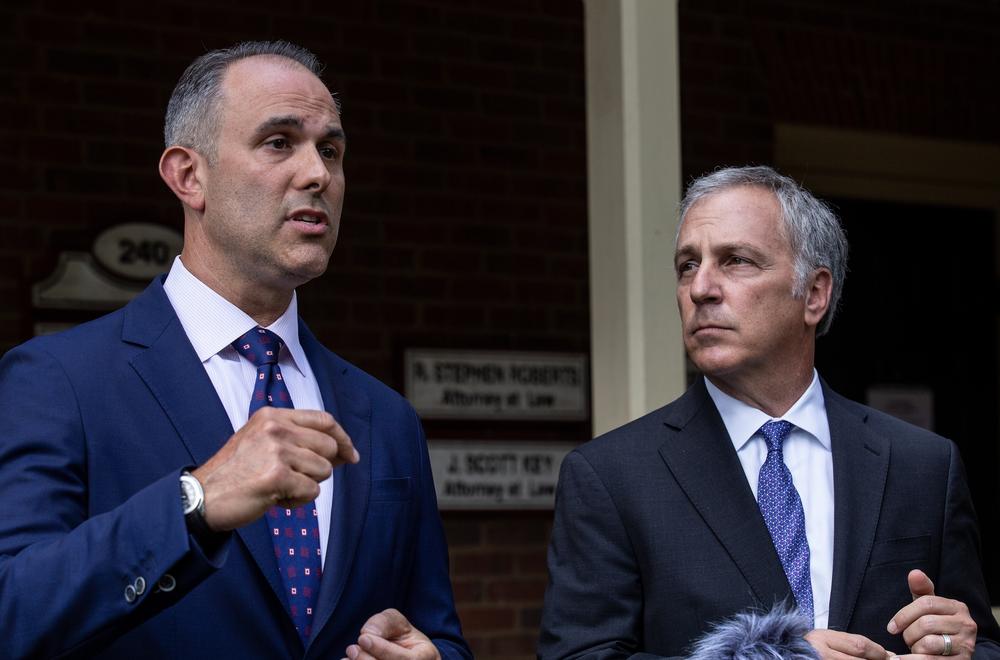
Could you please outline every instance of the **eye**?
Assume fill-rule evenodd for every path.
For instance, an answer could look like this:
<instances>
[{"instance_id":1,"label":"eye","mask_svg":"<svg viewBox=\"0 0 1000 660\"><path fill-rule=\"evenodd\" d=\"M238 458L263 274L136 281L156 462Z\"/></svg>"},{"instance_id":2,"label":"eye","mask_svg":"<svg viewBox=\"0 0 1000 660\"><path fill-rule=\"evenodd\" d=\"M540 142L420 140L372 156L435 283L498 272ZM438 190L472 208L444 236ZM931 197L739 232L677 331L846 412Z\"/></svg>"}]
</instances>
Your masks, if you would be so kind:
<instances>
[{"instance_id":1,"label":"eye","mask_svg":"<svg viewBox=\"0 0 1000 660\"><path fill-rule=\"evenodd\" d=\"M741 256L735 255L729 257L728 262L731 265L737 265L735 266L744 265L753 265L753 262L751 260Z\"/></svg>"},{"instance_id":2,"label":"eye","mask_svg":"<svg viewBox=\"0 0 1000 660\"><path fill-rule=\"evenodd\" d=\"M319 153L324 159L331 160L336 160L339 155L339 151L336 147L328 145L323 145L318 148Z\"/></svg>"},{"instance_id":3,"label":"eye","mask_svg":"<svg viewBox=\"0 0 1000 660\"><path fill-rule=\"evenodd\" d=\"M277 150L284 150L289 148L290 144L289 140L283 137L277 137L266 141L264 144L269 146Z\"/></svg>"},{"instance_id":4,"label":"eye","mask_svg":"<svg viewBox=\"0 0 1000 660\"><path fill-rule=\"evenodd\" d=\"M679 263L676 268L678 275L683 275L692 271L696 269L698 264L691 260L690 260Z\"/></svg>"}]
</instances>

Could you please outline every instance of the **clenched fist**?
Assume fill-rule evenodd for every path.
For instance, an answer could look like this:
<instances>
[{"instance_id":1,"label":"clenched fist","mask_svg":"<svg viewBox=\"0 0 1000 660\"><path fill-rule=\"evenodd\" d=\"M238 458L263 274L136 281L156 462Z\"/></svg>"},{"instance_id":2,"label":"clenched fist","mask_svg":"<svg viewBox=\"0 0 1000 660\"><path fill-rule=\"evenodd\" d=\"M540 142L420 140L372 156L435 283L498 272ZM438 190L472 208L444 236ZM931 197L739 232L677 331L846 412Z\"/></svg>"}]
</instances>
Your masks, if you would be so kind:
<instances>
[{"instance_id":1,"label":"clenched fist","mask_svg":"<svg viewBox=\"0 0 1000 660\"><path fill-rule=\"evenodd\" d=\"M246 425L233 435L219 451L192 473L202 485L205 493L205 521L214 531L226 531L241 527L259 518L270 506L293 507L315 500L319 493L319 484L330 476L334 468L345 463L357 463L360 458L347 433L329 413L323 411L264 407L253 414Z\"/></svg>"}]
</instances>

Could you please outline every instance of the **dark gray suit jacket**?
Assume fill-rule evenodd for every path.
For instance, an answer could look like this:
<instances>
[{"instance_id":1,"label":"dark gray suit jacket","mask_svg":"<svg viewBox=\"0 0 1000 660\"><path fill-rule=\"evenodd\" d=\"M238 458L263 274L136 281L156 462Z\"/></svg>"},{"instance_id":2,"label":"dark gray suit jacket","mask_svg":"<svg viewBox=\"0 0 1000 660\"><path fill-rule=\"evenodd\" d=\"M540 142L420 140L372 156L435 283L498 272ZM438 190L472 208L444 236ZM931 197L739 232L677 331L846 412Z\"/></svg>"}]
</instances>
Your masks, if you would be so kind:
<instances>
[{"instance_id":1,"label":"dark gray suit jacket","mask_svg":"<svg viewBox=\"0 0 1000 660\"><path fill-rule=\"evenodd\" d=\"M546 595L539 652L540 658L615 658L643 654L680 657L714 623L750 607L765 610L793 596L751 490L718 412L701 379L675 402L579 447L566 458L561 470L549 557L550 582ZM832 442L835 500L835 542L829 628L862 634L897 652L908 652L900 636L888 635L886 625L897 610L912 600L905 577L911 569L920 568L934 580L937 594L966 602L980 628L976 658L1000 658L1000 631L991 614L981 569L977 524L957 447L950 441L837 395L823 384Z\"/></svg>"}]
</instances>

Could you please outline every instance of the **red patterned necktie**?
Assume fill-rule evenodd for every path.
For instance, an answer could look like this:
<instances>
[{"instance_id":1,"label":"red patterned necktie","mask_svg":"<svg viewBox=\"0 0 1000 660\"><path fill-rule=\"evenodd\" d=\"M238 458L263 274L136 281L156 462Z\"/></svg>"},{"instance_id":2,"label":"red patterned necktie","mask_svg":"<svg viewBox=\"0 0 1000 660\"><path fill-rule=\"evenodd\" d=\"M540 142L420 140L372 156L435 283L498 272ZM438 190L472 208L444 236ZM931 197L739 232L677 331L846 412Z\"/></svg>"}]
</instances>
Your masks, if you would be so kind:
<instances>
[{"instance_id":1,"label":"red patterned necktie","mask_svg":"<svg viewBox=\"0 0 1000 660\"><path fill-rule=\"evenodd\" d=\"M265 517L271 532L280 573L288 598L291 617L304 644L308 642L321 576L321 551L316 507L314 503L293 508L270 507ZM240 354L257 367L257 375L249 409L250 416L264 406L294 408L277 361L284 342L276 334L256 326L231 344Z\"/></svg>"}]
</instances>

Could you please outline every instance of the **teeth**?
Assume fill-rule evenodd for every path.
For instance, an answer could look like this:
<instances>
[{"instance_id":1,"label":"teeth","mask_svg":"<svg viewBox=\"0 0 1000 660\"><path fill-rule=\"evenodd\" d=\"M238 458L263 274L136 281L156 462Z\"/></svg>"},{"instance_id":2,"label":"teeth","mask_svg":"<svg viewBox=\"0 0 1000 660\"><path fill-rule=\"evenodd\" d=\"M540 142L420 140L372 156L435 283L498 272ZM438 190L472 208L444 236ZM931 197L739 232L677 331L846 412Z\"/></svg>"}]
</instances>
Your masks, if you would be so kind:
<instances>
[{"instance_id":1,"label":"teeth","mask_svg":"<svg viewBox=\"0 0 1000 660\"><path fill-rule=\"evenodd\" d=\"M311 224L317 224L321 221L319 219L312 216L294 216L293 220L310 223Z\"/></svg>"}]
</instances>

